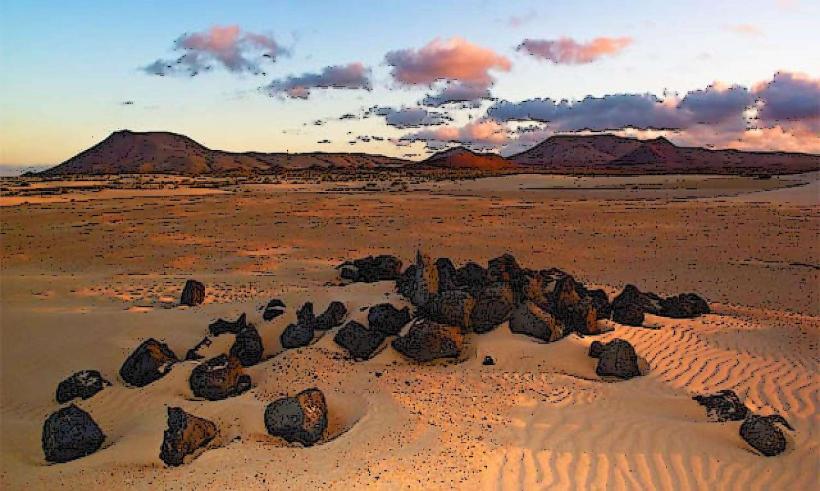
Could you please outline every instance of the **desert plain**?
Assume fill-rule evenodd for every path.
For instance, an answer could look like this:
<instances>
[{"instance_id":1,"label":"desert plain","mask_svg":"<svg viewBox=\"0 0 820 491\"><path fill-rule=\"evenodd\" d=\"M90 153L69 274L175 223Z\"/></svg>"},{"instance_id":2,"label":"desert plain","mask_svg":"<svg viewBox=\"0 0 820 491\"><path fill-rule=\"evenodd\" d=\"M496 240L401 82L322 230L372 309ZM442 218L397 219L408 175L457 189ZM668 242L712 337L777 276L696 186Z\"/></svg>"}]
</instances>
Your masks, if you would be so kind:
<instances>
[{"instance_id":1,"label":"desert plain","mask_svg":"<svg viewBox=\"0 0 820 491\"><path fill-rule=\"evenodd\" d=\"M0 448L2 489L440 489L817 489L820 464L818 345L820 338L820 177L819 173L763 178L723 176L586 177L521 175L461 180L321 180L214 180L208 184L156 176L117 186L112 180L30 182L23 190L11 181L0 199L2 264L0 275ZM367 306L382 302L409 305L390 282L342 284L336 266L348 259L392 253L409 265L418 250L462 264L512 253L521 265L536 268L557 267L613 296L628 283L665 295L694 291L708 299L712 313L692 320L648 316L643 328L605 321L613 331L597 336L572 335L550 344L510 332L506 325L470 338L470 355L456 363L414 364L388 346L368 361L352 361L327 332L305 348L282 350L278 337L303 302L312 301L319 311L334 299L346 303L350 319L365 321ZM265 361L248 369L254 387L244 394L220 401L197 400L186 383L196 361L179 362L165 377L143 388L127 387L117 375L124 358L143 340L154 336L182 355L205 335L210 322L243 314L256 326L264 342ZM81 369L98 369L113 385L77 405L93 416L107 437L100 451L65 464L47 464L40 443L43 421L56 409L55 388L62 379ZM738 435L739 422L714 423L691 396L732 388L756 414L781 414L793 427L785 453L769 459L756 453ZM321 443L307 448L268 435L261 415L269 401L315 386L328 398L329 427ZM218 423L220 434L210 447L182 466L169 468L158 458L169 405ZM646 363L645 375L616 383L597 376L588 345L617 337L628 340ZM206 284L205 303L196 307L179 306L180 291L188 278ZM284 316L264 322L260 308L274 297L288 305ZM208 348L209 356L227 351L233 335L223 335ZM481 364L488 354L496 365Z\"/></svg>"}]
</instances>

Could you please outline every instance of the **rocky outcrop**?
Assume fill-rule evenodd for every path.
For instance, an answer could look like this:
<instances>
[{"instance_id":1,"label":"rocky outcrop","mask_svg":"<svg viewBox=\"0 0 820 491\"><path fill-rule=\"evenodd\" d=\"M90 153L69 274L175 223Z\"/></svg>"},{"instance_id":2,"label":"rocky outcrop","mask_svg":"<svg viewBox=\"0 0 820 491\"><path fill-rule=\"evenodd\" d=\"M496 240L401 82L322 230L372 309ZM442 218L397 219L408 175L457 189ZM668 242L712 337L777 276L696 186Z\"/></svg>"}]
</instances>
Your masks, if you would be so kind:
<instances>
[{"instance_id":1,"label":"rocky outcrop","mask_svg":"<svg viewBox=\"0 0 820 491\"><path fill-rule=\"evenodd\" d=\"M82 370L73 374L59 383L56 392L56 399L58 403L62 404L78 397L82 399L88 399L100 391L107 385L111 386L111 383L103 378L99 371L93 370Z\"/></svg>"},{"instance_id":2,"label":"rocky outcrop","mask_svg":"<svg viewBox=\"0 0 820 491\"><path fill-rule=\"evenodd\" d=\"M589 356L594 358L598 358L598 363L596 369L596 374L603 377L608 376L626 379L641 375L638 365L638 360L637 355L633 347L628 341L617 338L606 343L602 343L598 341L594 341L590 347Z\"/></svg>"},{"instance_id":3,"label":"rocky outcrop","mask_svg":"<svg viewBox=\"0 0 820 491\"><path fill-rule=\"evenodd\" d=\"M254 365L258 363L262 360L264 349L262 340L257 330L254 326L249 324L237 334L234 342L229 351L230 356L238 359L242 365L246 367Z\"/></svg>"},{"instance_id":4,"label":"rocky outcrop","mask_svg":"<svg viewBox=\"0 0 820 491\"><path fill-rule=\"evenodd\" d=\"M371 358L382 344L385 338L385 334L377 330L367 328L363 325L355 321L350 321L338 331L334 337L334 342L343 348L347 350L354 360L361 361Z\"/></svg>"},{"instance_id":5,"label":"rocky outcrop","mask_svg":"<svg viewBox=\"0 0 820 491\"><path fill-rule=\"evenodd\" d=\"M389 303L382 303L370 307L368 314L368 324L371 329L386 335L398 335L404 325L410 321L410 313L408 308L398 309Z\"/></svg>"},{"instance_id":6,"label":"rocky outcrop","mask_svg":"<svg viewBox=\"0 0 820 491\"><path fill-rule=\"evenodd\" d=\"M352 261L348 261L339 266L340 275L343 279L355 282L364 282L368 283L372 282L394 280L398 279L401 273L402 261L394 256L388 255L380 255L378 256L370 256Z\"/></svg>"},{"instance_id":7,"label":"rocky outcrop","mask_svg":"<svg viewBox=\"0 0 820 491\"><path fill-rule=\"evenodd\" d=\"M764 456L775 456L780 454L786 450L787 442L785 435L778 425L781 425L789 430L794 431L794 428L780 415L761 416L755 415L751 415L742 424L739 431L740 435L748 444L754 448Z\"/></svg>"},{"instance_id":8,"label":"rocky outcrop","mask_svg":"<svg viewBox=\"0 0 820 491\"><path fill-rule=\"evenodd\" d=\"M426 362L441 358L455 358L459 356L464 346L464 337L459 327L440 324L427 319L420 319L410 327L406 335L393 340L392 345L399 353L418 362Z\"/></svg>"},{"instance_id":9,"label":"rocky outcrop","mask_svg":"<svg viewBox=\"0 0 820 491\"><path fill-rule=\"evenodd\" d=\"M488 284L487 271L481 266L473 262L469 262L456 270L457 284L467 291L473 298L477 297L480 293Z\"/></svg>"},{"instance_id":10,"label":"rocky outcrop","mask_svg":"<svg viewBox=\"0 0 820 491\"><path fill-rule=\"evenodd\" d=\"M105 435L88 413L71 404L52 413L46 420L43 426L41 441L46 461L58 463L66 462L80 458L95 452L100 448L105 439Z\"/></svg>"},{"instance_id":11,"label":"rocky outcrop","mask_svg":"<svg viewBox=\"0 0 820 491\"><path fill-rule=\"evenodd\" d=\"M404 297L409 299L413 293L415 285L416 265L410 264L396 281L396 289Z\"/></svg>"},{"instance_id":12,"label":"rocky outcrop","mask_svg":"<svg viewBox=\"0 0 820 491\"><path fill-rule=\"evenodd\" d=\"M138 346L130 356L124 362L119 372L121 378L128 384L138 387L143 387L163 377L178 360L176 356L165 343L150 338Z\"/></svg>"},{"instance_id":13,"label":"rocky outcrop","mask_svg":"<svg viewBox=\"0 0 820 491\"><path fill-rule=\"evenodd\" d=\"M438 277L438 291L440 292L457 289L459 285L457 281L457 272L452 262L449 258L439 258L434 262Z\"/></svg>"},{"instance_id":14,"label":"rocky outcrop","mask_svg":"<svg viewBox=\"0 0 820 491\"><path fill-rule=\"evenodd\" d=\"M511 312L514 307L514 294L510 285L506 283L493 283L484 288L476 299L475 304L471 312L469 324L476 333L485 333L495 328L502 323L508 320Z\"/></svg>"},{"instance_id":15,"label":"rocky outcrop","mask_svg":"<svg viewBox=\"0 0 820 491\"><path fill-rule=\"evenodd\" d=\"M185 457L204 447L214 439L218 432L217 427L213 422L192 415L177 407L168 407L167 412L167 424L160 450L160 459L169 466L178 466L183 464Z\"/></svg>"},{"instance_id":16,"label":"rocky outcrop","mask_svg":"<svg viewBox=\"0 0 820 491\"><path fill-rule=\"evenodd\" d=\"M271 299L265 307L263 313L263 320L270 321L279 316L284 314L286 306L282 300L276 299Z\"/></svg>"},{"instance_id":17,"label":"rocky outcrop","mask_svg":"<svg viewBox=\"0 0 820 491\"><path fill-rule=\"evenodd\" d=\"M426 305L429 301L438 291L438 272L436 267L432 262L429 256L423 254L419 251L417 254L415 266L415 275L409 297L412 304L419 307Z\"/></svg>"},{"instance_id":18,"label":"rocky outcrop","mask_svg":"<svg viewBox=\"0 0 820 491\"><path fill-rule=\"evenodd\" d=\"M506 283L515 284L520 281L523 271L512 254L505 254L501 256L490 260L489 259L487 271L487 281L490 283Z\"/></svg>"},{"instance_id":19,"label":"rocky outcrop","mask_svg":"<svg viewBox=\"0 0 820 491\"><path fill-rule=\"evenodd\" d=\"M716 422L737 421L742 421L748 416L750 412L747 407L739 398L734 391L726 389L711 395L697 395L692 398L706 408L707 414L709 418Z\"/></svg>"},{"instance_id":20,"label":"rocky outcrop","mask_svg":"<svg viewBox=\"0 0 820 491\"><path fill-rule=\"evenodd\" d=\"M210 400L219 400L238 395L251 388L251 377L243 372L241 363L237 358L227 356L223 354L199 365L192 370L189 380L190 387L195 396Z\"/></svg>"},{"instance_id":21,"label":"rocky outcrop","mask_svg":"<svg viewBox=\"0 0 820 491\"><path fill-rule=\"evenodd\" d=\"M328 408L323 394L318 388L310 388L301 392L294 397L287 397L276 400L268 405L264 414L265 427L270 435L283 438L289 442L298 442L305 446L312 446L321 439L327 427L328 419Z\"/></svg>"},{"instance_id":22,"label":"rocky outcrop","mask_svg":"<svg viewBox=\"0 0 820 491\"><path fill-rule=\"evenodd\" d=\"M338 301L332 301L329 305L326 310L315 319L314 328L320 330L328 330L336 327L342 324L347 314L347 309L343 303Z\"/></svg>"},{"instance_id":23,"label":"rocky outcrop","mask_svg":"<svg viewBox=\"0 0 820 491\"><path fill-rule=\"evenodd\" d=\"M636 304L624 304L626 305L621 305L617 308L612 310L612 320L620 324L637 327L642 326L645 318L644 312L640 305Z\"/></svg>"},{"instance_id":24,"label":"rocky outcrop","mask_svg":"<svg viewBox=\"0 0 820 491\"><path fill-rule=\"evenodd\" d=\"M214 322L209 324L208 328L211 335L216 336L227 333L233 334L237 334L247 326L246 318L246 314L242 313L235 321L228 321L221 318Z\"/></svg>"},{"instance_id":25,"label":"rocky outcrop","mask_svg":"<svg viewBox=\"0 0 820 491\"><path fill-rule=\"evenodd\" d=\"M514 333L523 334L537 338L547 342L555 341L563 337L563 326L560 321L550 314L544 311L532 302L526 302L518 305L512 312L509 322L510 330Z\"/></svg>"},{"instance_id":26,"label":"rocky outcrop","mask_svg":"<svg viewBox=\"0 0 820 491\"><path fill-rule=\"evenodd\" d=\"M180 302L181 305L194 306L203 303L205 298L205 285L197 280L187 280L182 292Z\"/></svg>"},{"instance_id":27,"label":"rocky outcrop","mask_svg":"<svg viewBox=\"0 0 820 491\"><path fill-rule=\"evenodd\" d=\"M459 327L466 331L471 328L471 315L476 303L472 296L467 291L459 290L451 290L440 292L432 297L428 303L422 310L423 314L432 320L443 324L454 325Z\"/></svg>"},{"instance_id":28,"label":"rocky outcrop","mask_svg":"<svg viewBox=\"0 0 820 491\"><path fill-rule=\"evenodd\" d=\"M566 333L575 332L586 335L600 334L601 330L597 322L598 316L593 300L589 297L582 296L579 291L584 291L577 282L570 275L556 281L553 296L554 313L564 327Z\"/></svg>"}]
</instances>

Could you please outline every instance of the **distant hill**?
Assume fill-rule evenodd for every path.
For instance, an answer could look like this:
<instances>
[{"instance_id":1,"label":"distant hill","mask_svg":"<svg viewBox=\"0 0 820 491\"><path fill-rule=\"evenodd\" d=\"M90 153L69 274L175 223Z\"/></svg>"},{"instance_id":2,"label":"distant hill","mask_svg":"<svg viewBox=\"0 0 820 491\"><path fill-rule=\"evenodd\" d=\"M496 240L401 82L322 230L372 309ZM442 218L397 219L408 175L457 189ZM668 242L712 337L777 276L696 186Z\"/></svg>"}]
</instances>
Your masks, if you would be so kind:
<instances>
[{"instance_id":1,"label":"distant hill","mask_svg":"<svg viewBox=\"0 0 820 491\"><path fill-rule=\"evenodd\" d=\"M422 171L431 169L474 170L489 172L526 172L594 174L660 174L669 173L758 174L765 175L795 173L820 170L820 155L779 152L748 152L687 147L679 147L664 138L642 140L606 134L594 135L555 135L523 152L505 158L495 153L477 153L463 147L455 147L435 154L420 162L363 153L331 153L317 152L296 154L251 152L239 153L210 149L183 135L166 132L135 132L125 130L115 132L101 142L57 166L39 173L44 176L74 175L156 173L191 175L262 174L294 169L354 169L399 168Z\"/></svg>"},{"instance_id":2,"label":"distant hill","mask_svg":"<svg viewBox=\"0 0 820 491\"><path fill-rule=\"evenodd\" d=\"M456 147L436 153L423 161L415 165L414 168L467 169L490 171L498 170L513 169L520 166L494 153L477 153L463 147Z\"/></svg>"},{"instance_id":3,"label":"distant hill","mask_svg":"<svg viewBox=\"0 0 820 491\"><path fill-rule=\"evenodd\" d=\"M542 172L572 172L602 174L714 173L723 174L783 174L820 170L820 155L782 152L747 152L735 150L715 150L691 147L678 147L664 137L648 140L642 140L611 135L556 135L523 152L507 157L512 162Z\"/></svg>"},{"instance_id":4,"label":"distant hill","mask_svg":"<svg viewBox=\"0 0 820 491\"><path fill-rule=\"evenodd\" d=\"M209 149L186 136L168 132L136 132L124 130L115 132L98 144L86 150L57 166L44 171L41 175L157 173L192 175L251 174L275 172L282 169L329 168L360 168L393 167L405 165L410 161L384 156L359 153L327 153L319 152L298 154L249 152L239 153Z\"/></svg>"}]
</instances>

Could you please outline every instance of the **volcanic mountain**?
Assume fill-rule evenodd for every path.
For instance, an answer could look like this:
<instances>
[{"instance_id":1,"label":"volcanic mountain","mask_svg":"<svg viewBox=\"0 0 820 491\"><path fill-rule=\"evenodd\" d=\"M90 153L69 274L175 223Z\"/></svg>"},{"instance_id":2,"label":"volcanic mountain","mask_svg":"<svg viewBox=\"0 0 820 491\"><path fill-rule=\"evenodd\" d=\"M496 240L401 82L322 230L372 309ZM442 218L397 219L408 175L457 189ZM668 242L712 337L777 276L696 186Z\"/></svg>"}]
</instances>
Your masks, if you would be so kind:
<instances>
[{"instance_id":1,"label":"volcanic mountain","mask_svg":"<svg viewBox=\"0 0 820 491\"><path fill-rule=\"evenodd\" d=\"M389 168L423 171L437 169L548 173L599 174L660 174L683 173L732 174L785 174L820 170L820 155L779 152L749 152L676 146L665 138L642 140L605 134L593 135L555 135L523 152L505 158L493 153L477 153L463 147L455 147L435 154L420 162L363 153L293 153L230 152L210 149L185 136L167 132L135 132L124 130L115 132L101 142L57 166L39 173L44 176L155 173L191 175L264 174L285 170L318 168L331 170Z\"/></svg>"},{"instance_id":2,"label":"volcanic mountain","mask_svg":"<svg viewBox=\"0 0 820 491\"><path fill-rule=\"evenodd\" d=\"M564 172L594 174L653 174L676 173L742 174L785 174L820 170L820 155L782 152L749 152L734 150L716 150L693 147L678 147L664 137L648 140L642 140L604 134L600 135L555 135L523 152L507 157L511 161L534 171L556 173Z\"/></svg>"},{"instance_id":3,"label":"volcanic mountain","mask_svg":"<svg viewBox=\"0 0 820 491\"><path fill-rule=\"evenodd\" d=\"M434 154L428 158L414 166L414 168L466 169L490 171L520 168L517 164L506 159L495 153L477 153L463 147L455 147Z\"/></svg>"},{"instance_id":4,"label":"volcanic mountain","mask_svg":"<svg viewBox=\"0 0 820 491\"><path fill-rule=\"evenodd\" d=\"M319 152L295 154L250 152L240 153L209 149L186 136L168 132L137 132L122 130L113 133L103 141L55 167L44 171L41 175L159 173L192 175L247 174L260 174L274 172L285 169L325 168L366 168L402 166L410 161L384 156L359 153L329 153Z\"/></svg>"}]
</instances>

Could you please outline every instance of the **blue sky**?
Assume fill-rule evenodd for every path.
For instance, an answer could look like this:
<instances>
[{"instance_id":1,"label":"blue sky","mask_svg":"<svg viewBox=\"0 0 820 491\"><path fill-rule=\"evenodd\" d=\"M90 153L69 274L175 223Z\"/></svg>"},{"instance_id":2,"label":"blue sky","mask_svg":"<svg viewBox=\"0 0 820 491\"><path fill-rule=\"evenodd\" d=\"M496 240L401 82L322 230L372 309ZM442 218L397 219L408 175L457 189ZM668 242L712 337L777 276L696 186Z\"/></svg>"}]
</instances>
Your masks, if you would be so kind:
<instances>
[{"instance_id":1,"label":"blue sky","mask_svg":"<svg viewBox=\"0 0 820 491\"><path fill-rule=\"evenodd\" d=\"M802 74L812 88L820 72L820 2L759 1L755 2L713 1L668 2L610 1L585 2L401 1L102 2L0 1L0 164L53 164L66 159L120 129L173 131L185 134L212 148L270 151L368 151L394 155L421 154L431 149L430 134L442 127L406 129L388 126L382 117L339 121L333 119L349 112L359 117L368 106L415 107L423 96L438 89L400 83L384 59L388 51L420 49L437 38L445 41L457 37L509 60L509 71L490 70L492 97L513 102L536 98L579 100L588 95L676 93L680 96L718 81L748 87L771 80L777 71ZM291 53L264 65L266 76L230 72L220 66L196 76L154 76L141 69L156 60L177 58L173 43L186 33L205 32L213 26L238 26L242 32L264 34ZM369 68L372 89L313 89L307 99L272 96L259 89L273 80L355 62ZM566 36L582 44L599 37L632 39L626 49L585 64L561 64L515 49L524 39L555 40ZM448 114L454 132L468 122L484 119L492 100L483 100L467 110L452 106L429 109ZM793 131L783 145L815 147L816 126L813 122ZM410 146L396 146L388 141L409 134L418 136ZM357 135L382 136L385 140L348 144ZM687 127L682 143L699 143L695 131ZM550 121L536 121L541 132L550 134ZM516 124L504 121L505 133ZM311 123L316 120L328 121L319 127Z\"/></svg>"}]
</instances>

